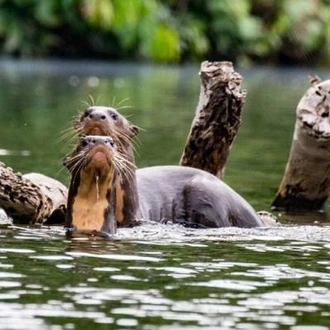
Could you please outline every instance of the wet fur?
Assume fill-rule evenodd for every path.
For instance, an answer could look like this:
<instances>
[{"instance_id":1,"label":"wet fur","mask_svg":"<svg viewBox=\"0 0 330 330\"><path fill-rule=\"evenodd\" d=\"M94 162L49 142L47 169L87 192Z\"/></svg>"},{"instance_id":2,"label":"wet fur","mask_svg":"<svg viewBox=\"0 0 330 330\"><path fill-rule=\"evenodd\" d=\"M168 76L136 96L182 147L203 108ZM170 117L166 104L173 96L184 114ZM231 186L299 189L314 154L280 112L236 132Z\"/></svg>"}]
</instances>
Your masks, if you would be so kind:
<instances>
[{"instance_id":1,"label":"wet fur","mask_svg":"<svg viewBox=\"0 0 330 330\"><path fill-rule=\"evenodd\" d=\"M255 227L264 226L263 222L248 202L222 181L213 175L202 170L183 166L156 166L139 169L136 172L140 208L137 215L138 219L142 219L163 222L169 221L191 227L226 227L230 226L245 227Z\"/></svg>"},{"instance_id":2,"label":"wet fur","mask_svg":"<svg viewBox=\"0 0 330 330\"><path fill-rule=\"evenodd\" d=\"M88 146L77 147L77 155L72 156L72 179L69 191L68 209L69 213L67 227L75 226L80 230L98 230L108 233L113 224L121 226L130 226L137 220L148 220L162 222L170 221L191 227L225 227L229 226L248 227L264 226L263 222L250 205L239 195L222 181L207 172L197 169L179 166L158 166L135 170L135 166L119 155L116 150L109 149L108 166L103 166L100 176L100 201L95 200L94 176L97 172L96 165L92 162L90 154L94 147ZM84 138L95 141L96 146L104 144L106 137L94 136ZM94 213L97 217L96 221L89 216ZM88 224L84 223L84 216L88 216ZM83 165L77 161L84 158ZM133 200L137 202L133 204L128 204ZM86 208L92 209L88 214ZM95 209L100 206L100 210Z\"/></svg>"}]
</instances>

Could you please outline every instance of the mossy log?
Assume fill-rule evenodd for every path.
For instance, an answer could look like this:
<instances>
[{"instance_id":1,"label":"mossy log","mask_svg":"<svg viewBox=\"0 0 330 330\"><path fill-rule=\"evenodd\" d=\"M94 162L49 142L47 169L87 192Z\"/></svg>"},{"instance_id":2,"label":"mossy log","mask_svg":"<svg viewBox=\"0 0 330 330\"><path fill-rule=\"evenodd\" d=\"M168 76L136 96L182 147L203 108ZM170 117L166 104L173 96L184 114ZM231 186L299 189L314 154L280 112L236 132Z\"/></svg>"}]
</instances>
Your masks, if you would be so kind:
<instances>
[{"instance_id":1,"label":"mossy log","mask_svg":"<svg viewBox=\"0 0 330 330\"><path fill-rule=\"evenodd\" d=\"M43 223L47 220L47 223L64 223L64 218L66 207L67 189L63 184L56 180L38 173L32 173L24 175L15 172L4 164L0 162L0 207L4 209L7 215L13 219L15 223L26 224L30 224Z\"/></svg>"},{"instance_id":2,"label":"mossy log","mask_svg":"<svg viewBox=\"0 0 330 330\"><path fill-rule=\"evenodd\" d=\"M241 122L241 112L245 101L246 93L241 87L242 77L235 71L231 62L210 62L206 61L201 64L200 74L201 82L199 100L188 138L180 161L180 165L193 167L205 170L221 178L223 177L225 165L228 158L231 146L235 138Z\"/></svg>"},{"instance_id":3,"label":"mossy log","mask_svg":"<svg viewBox=\"0 0 330 330\"><path fill-rule=\"evenodd\" d=\"M296 120L293 139L289 156L283 177L276 196L272 204L272 208L276 210L293 211L322 211L330 192L330 84L330 80L322 82L318 77L312 77L311 81L312 85L301 99L296 110Z\"/></svg>"}]
</instances>

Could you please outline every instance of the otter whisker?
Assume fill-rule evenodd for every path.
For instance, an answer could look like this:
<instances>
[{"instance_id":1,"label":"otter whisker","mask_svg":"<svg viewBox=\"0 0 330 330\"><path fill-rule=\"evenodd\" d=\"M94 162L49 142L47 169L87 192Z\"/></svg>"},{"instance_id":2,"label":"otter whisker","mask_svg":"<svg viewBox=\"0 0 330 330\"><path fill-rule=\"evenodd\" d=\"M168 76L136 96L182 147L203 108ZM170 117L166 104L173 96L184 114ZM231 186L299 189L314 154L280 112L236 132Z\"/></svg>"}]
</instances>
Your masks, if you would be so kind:
<instances>
[{"instance_id":1,"label":"otter whisker","mask_svg":"<svg viewBox=\"0 0 330 330\"><path fill-rule=\"evenodd\" d=\"M71 134L75 134L75 131L72 127L72 125L64 129L59 133L65 135L66 135L70 133Z\"/></svg>"},{"instance_id":2,"label":"otter whisker","mask_svg":"<svg viewBox=\"0 0 330 330\"><path fill-rule=\"evenodd\" d=\"M55 178L58 178L62 173L65 169L65 166L63 166L63 161L58 161L56 165L56 166L58 169L55 175Z\"/></svg>"},{"instance_id":3,"label":"otter whisker","mask_svg":"<svg viewBox=\"0 0 330 330\"><path fill-rule=\"evenodd\" d=\"M125 98L120 101L119 102L116 106L116 107L121 105L123 103L129 100L129 97Z\"/></svg>"},{"instance_id":4,"label":"otter whisker","mask_svg":"<svg viewBox=\"0 0 330 330\"><path fill-rule=\"evenodd\" d=\"M57 141L57 143L62 142L59 140L64 140L64 139L66 140L61 147L61 150L64 151L70 148L71 149L76 145L77 139L78 138L75 135L68 138L63 138L63 137Z\"/></svg>"},{"instance_id":5,"label":"otter whisker","mask_svg":"<svg viewBox=\"0 0 330 330\"><path fill-rule=\"evenodd\" d=\"M79 153L73 154L67 156L62 160L64 165L67 166L71 166L71 164L73 164L82 157L82 155L80 151Z\"/></svg>"},{"instance_id":6,"label":"otter whisker","mask_svg":"<svg viewBox=\"0 0 330 330\"><path fill-rule=\"evenodd\" d=\"M116 96L114 95L112 99L112 101L109 106L115 108L116 108Z\"/></svg>"},{"instance_id":7,"label":"otter whisker","mask_svg":"<svg viewBox=\"0 0 330 330\"><path fill-rule=\"evenodd\" d=\"M99 97L100 96L98 96L96 101L95 101L93 96L90 94L89 93L88 97L91 103L90 103L86 101L82 101L83 104L84 102L87 106L88 107L94 106L98 103Z\"/></svg>"},{"instance_id":8,"label":"otter whisker","mask_svg":"<svg viewBox=\"0 0 330 330\"><path fill-rule=\"evenodd\" d=\"M129 100L129 97L123 99L116 104L116 98L114 95L113 100L111 106L112 107L118 109L119 109L119 106L123 103Z\"/></svg>"},{"instance_id":9,"label":"otter whisker","mask_svg":"<svg viewBox=\"0 0 330 330\"><path fill-rule=\"evenodd\" d=\"M70 128L73 132L77 132L76 131L79 126L81 126L81 114L79 110L78 110L77 114L74 115L70 121L70 123L69 130Z\"/></svg>"},{"instance_id":10,"label":"otter whisker","mask_svg":"<svg viewBox=\"0 0 330 330\"><path fill-rule=\"evenodd\" d=\"M65 141L65 144L67 144L73 141L74 139L75 141L77 137L75 132L71 132L69 133L70 132L63 134L57 139L58 144L59 143L60 143L64 141Z\"/></svg>"},{"instance_id":11,"label":"otter whisker","mask_svg":"<svg viewBox=\"0 0 330 330\"><path fill-rule=\"evenodd\" d=\"M120 174L120 175L124 175L125 173L125 171L123 171L123 167L121 166L119 166L121 165L117 163L115 166L115 168L116 172Z\"/></svg>"},{"instance_id":12,"label":"otter whisker","mask_svg":"<svg viewBox=\"0 0 330 330\"><path fill-rule=\"evenodd\" d=\"M114 166L117 171L126 178L129 179L134 177L136 166L135 168L135 164L134 164L123 157L122 157L117 154L114 158Z\"/></svg>"},{"instance_id":13,"label":"otter whisker","mask_svg":"<svg viewBox=\"0 0 330 330\"><path fill-rule=\"evenodd\" d=\"M123 140L123 142L131 146L134 151L136 151L135 145L135 141L128 136L124 133L119 130L120 129L114 128L113 127L114 132L114 136L118 137L119 138L119 144L123 144L120 140ZM109 135L111 135L110 133Z\"/></svg>"},{"instance_id":14,"label":"otter whisker","mask_svg":"<svg viewBox=\"0 0 330 330\"><path fill-rule=\"evenodd\" d=\"M87 162L83 161L81 162L76 164L75 167L72 172L72 181L75 182L77 178L77 177L82 169L86 163Z\"/></svg>"},{"instance_id":15,"label":"otter whisker","mask_svg":"<svg viewBox=\"0 0 330 330\"><path fill-rule=\"evenodd\" d=\"M84 164L84 160L81 160L71 165L70 170L74 175L81 170L81 169Z\"/></svg>"},{"instance_id":16,"label":"otter whisker","mask_svg":"<svg viewBox=\"0 0 330 330\"><path fill-rule=\"evenodd\" d=\"M118 110L126 109L130 109L133 107L130 105L125 105L121 106L116 106L115 108Z\"/></svg>"},{"instance_id":17,"label":"otter whisker","mask_svg":"<svg viewBox=\"0 0 330 330\"><path fill-rule=\"evenodd\" d=\"M116 158L115 156L112 160L112 164L114 171L115 172L120 174L122 172L122 168Z\"/></svg>"},{"instance_id":18,"label":"otter whisker","mask_svg":"<svg viewBox=\"0 0 330 330\"><path fill-rule=\"evenodd\" d=\"M69 156L68 155L66 159L65 157L65 164L70 164L75 162L81 158L83 158L85 156L86 152L83 150L79 150L81 151L76 150L75 153Z\"/></svg>"},{"instance_id":19,"label":"otter whisker","mask_svg":"<svg viewBox=\"0 0 330 330\"><path fill-rule=\"evenodd\" d=\"M93 104L88 103L90 102L85 101L81 101L81 102L83 105L83 106L88 108L89 107L93 106Z\"/></svg>"},{"instance_id":20,"label":"otter whisker","mask_svg":"<svg viewBox=\"0 0 330 330\"><path fill-rule=\"evenodd\" d=\"M83 106L88 108L95 105L95 102L93 97L90 93L88 96L88 100L82 100L80 101Z\"/></svg>"},{"instance_id":21,"label":"otter whisker","mask_svg":"<svg viewBox=\"0 0 330 330\"><path fill-rule=\"evenodd\" d=\"M71 127L69 127L65 129L60 133L61 135L57 138L56 142L58 143L62 143L64 140L64 142L61 147L61 150L64 151L71 147L71 150L76 143L77 138L76 131Z\"/></svg>"},{"instance_id":22,"label":"otter whisker","mask_svg":"<svg viewBox=\"0 0 330 330\"><path fill-rule=\"evenodd\" d=\"M95 105L95 101L93 96L90 94L89 93L88 97L90 100L92 104L93 107Z\"/></svg>"},{"instance_id":23,"label":"otter whisker","mask_svg":"<svg viewBox=\"0 0 330 330\"><path fill-rule=\"evenodd\" d=\"M121 155L120 154L116 154L115 157L116 160L122 163L125 168L127 168L125 167L131 168L135 170L136 169L136 165L132 162Z\"/></svg>"},{"instance_id":24,"label":"otter whisker","mask_svg":"<svg viewBox=\"0 0 330 330\"><path fill-rule=\"evenodd\" d=\"M134 139L133 139L126 134L120 131L118 128L114 127L113 129L115 132L117 134L124 139L126 143L132 144L130 143L136 144L137 140L138 142L139 140L135 135ZM136 126L139 131L141 131L139 130L146 131L142 129L138 126Z\"/></svg>"},{"instance_id":25,"label":"otter whisker","mask_svg":"<svg viewBox=\"0 0 330 330\"><path fill-rule=\"evenodd\" d=\"M129 181L133 179L135 174L134 172L130 171L123 171L121 175L123 175L121 176Z\"/></svg>"},{"instance_id":26,"label":"otter whisker","mask_svg":"<svg viewBox=\"0 0 330 330\"><path fill-rule=\"evenodd\" d=\"M135 164L126 158L121 155L122 154L117 153L114 157L115 161L121 164L125 167L127 167L131 168L136 169L136 168Z\"/></svg>"},{"instance_id":27,"label":"otter whisker","mask_svg":"<svg viewBox=\"0 0 330 330\"><path fill-rule=\"evenodd\" d=\"M122 174L123 170L124 166L123 168L123 165L120 161L120 160L115 157L114 158L112 162L113 167L115 172L119 174Z\"/></svg>"},{"instance_id":28,"label":"otter whisker","mask_svg":"<svg viewBox=\"0 0 330 330\"><path fill-rule=\"evenodd\" d=\"M69 169L72 174L73 178L73 180L75 180L77 175L85 164L86 164L86 152L82 151L79 152L79 153L70 158L66 160L65 164Z\"/></svg>"},{"instance_id":29,"label":"otter whisker","mask_svg":"<svg viewBox=\"0 0 330 330\"><path fill-rule=\"evenodd\" d=\"M81 127L76 126L75 129L76 132L78 137L83 137L87 135L85 133L83 127L79 126Z\"/></svg>"}]
</instances>

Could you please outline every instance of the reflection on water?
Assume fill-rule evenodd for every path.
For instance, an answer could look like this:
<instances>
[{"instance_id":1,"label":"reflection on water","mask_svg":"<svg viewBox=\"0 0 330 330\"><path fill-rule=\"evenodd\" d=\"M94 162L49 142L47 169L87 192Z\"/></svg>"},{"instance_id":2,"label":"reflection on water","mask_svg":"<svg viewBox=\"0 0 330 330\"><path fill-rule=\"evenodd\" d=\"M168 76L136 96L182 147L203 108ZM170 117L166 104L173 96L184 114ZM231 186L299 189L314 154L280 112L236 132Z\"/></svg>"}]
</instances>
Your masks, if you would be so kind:
<instances>
[{"instance_id":1,"label":"reflection on water","mask_svg":"<svg viewBox=\"0 0 330 330\"><path fill-rule=\"evenodd\" d=\"M0 149L0 156L29 156L32 154L27 150L14 150Z\"/></svg>"},{"instance_id":2,"label":"reflection on water","mask_svg":"<svg viewBox=\"0 0 330 330\"><path fill-rule=\"evenodd\" d=\"M322 330L330 328L330 261L330 229L327 214L310 214L302 216L280 215L280 220L286 219L292 224L276 228L258 229L231 228L196 230L178 226L147 223L140 227L120 230L113 239L79 237L67 239L61 227L14 227L0 211L0 329L156 329L259 329ZM0 159L19 172L40 172L68 183L68 175L61 165L61 159L70 149L69 135L63 132L70 127L72 118L87 105L82 102L120 106L122 112L143 129L137 142L137 161L139 166L178 163L199 94L198 67L169 67L144 65L73 62L33 62L1 61L0 66ZM244 86L248 91L241 129L233 147L224 179L247 199L258 210L268 209L281 179L291 142L296 104L308 86L307 74L315 73L326 79L328 71L282 70L270 68L241 71L244 76Z\"/></svg>"}]
</instances>

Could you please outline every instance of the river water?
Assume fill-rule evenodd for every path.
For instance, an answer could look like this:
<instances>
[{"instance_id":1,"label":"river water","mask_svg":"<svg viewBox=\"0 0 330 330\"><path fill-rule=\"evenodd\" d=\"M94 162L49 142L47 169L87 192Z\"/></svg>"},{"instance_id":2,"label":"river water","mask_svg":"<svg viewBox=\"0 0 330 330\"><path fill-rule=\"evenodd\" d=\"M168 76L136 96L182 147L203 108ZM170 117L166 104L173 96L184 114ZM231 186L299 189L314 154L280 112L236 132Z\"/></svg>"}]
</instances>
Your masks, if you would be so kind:
<instances>
[{"instance_id":1,"label":"river water","mask_svg":"<svg viewBox=\"0 0 330 330\"><path fill-rule=\"evenodd\" d=\"M179 226L147 223L140 227L120 230L113 240L79 237L67 239L62 227L25 227L13 224L0 212L0 329L268 329L317 330L330 329L330 230L327 213L301 216L276 213L283 225L277 228L255 229L224 228L220 229L187 229ZM0 68L0 160L21 172L40 172L68 183L68 173L61 167L61 158L70 151L68 136L64 132L70 127L72 119L89 104L115 105L136 124L142 128L137 145L137 162L139 167L161 164L176 164L180 157L198 99L199 91L198 66L174 67L123 63L101 63L46 61L19 61L1 60ZM296 105L308 86L307 74L316 73L326 80L330 72L323 70L295 69L280 69L267 67L248 70L237 69L244 77L243 85L248 94L243 116L243 122L229 159L224 180L247 199L258 210L268 210L281 179L291 143Z\"/></svg>"}]
</instances>

